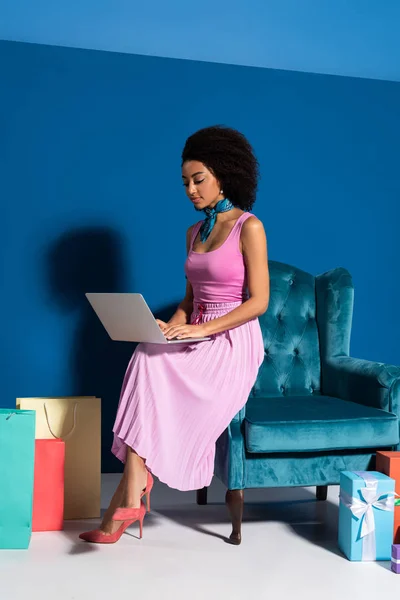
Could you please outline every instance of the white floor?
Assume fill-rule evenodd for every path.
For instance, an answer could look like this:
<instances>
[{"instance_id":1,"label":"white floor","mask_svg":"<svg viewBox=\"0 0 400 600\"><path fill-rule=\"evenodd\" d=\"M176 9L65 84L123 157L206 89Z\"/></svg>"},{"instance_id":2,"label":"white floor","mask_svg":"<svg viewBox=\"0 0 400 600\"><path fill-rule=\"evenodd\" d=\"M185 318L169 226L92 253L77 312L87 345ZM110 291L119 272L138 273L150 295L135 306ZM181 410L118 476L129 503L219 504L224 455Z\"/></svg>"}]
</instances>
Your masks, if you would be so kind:
<instances>
[{"instance_id":1,"label":"white floor","mask_svg":"<svg viewBox=\"0 0 400 600\"><path fill-rule=\"evenodd\" d=\"M361 596L363 600L382 598L400 591L400 578L390 571L390 563L351 563L337 551L338 487L330 487L328 502L315 502L315 488L278 489L247 491L242 545L237 547L225 543L225 537L230 534L230 525L224 501L225 489L215 480L209 492L209 505L196 506L194 492L183 493L172 490L157 482L152 493L152 512L146 516L143 540L138 540L138 524L132 526L116 545L104 546L86 544L78 539L79 532L96 527L98 521L68 522L64 532L33 534L29 551L0 551L0 599L5 600L20 600L32 597L44 600L97 600L116 598L137 600L159 598L168 599L235 600L241 598L268 599L349 600ZM103 508L107 505L119 476L103 475Z\"/></svg>"}]
</instances>

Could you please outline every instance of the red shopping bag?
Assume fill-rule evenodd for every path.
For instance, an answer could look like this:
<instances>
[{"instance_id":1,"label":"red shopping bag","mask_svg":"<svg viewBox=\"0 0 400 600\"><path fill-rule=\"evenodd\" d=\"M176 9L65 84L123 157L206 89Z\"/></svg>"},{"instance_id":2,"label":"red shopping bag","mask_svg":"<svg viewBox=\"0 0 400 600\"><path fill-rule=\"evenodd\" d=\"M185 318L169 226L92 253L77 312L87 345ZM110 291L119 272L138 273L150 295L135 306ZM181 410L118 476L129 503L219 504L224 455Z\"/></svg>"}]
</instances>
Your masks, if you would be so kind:
<instances>
[{"instance_id":1,"label":"red shopping bag","mask_svg":"<svg viewBox=\"0 0 400 600\"><path fill-rule=\"evenodd\" d=\"M33 503L32 532L47 531L57 531L63 529L64 498L64 479L65 445L64 441L59 439L35 439L35 446L34 496Z\"/></svg>"}]
</instances>

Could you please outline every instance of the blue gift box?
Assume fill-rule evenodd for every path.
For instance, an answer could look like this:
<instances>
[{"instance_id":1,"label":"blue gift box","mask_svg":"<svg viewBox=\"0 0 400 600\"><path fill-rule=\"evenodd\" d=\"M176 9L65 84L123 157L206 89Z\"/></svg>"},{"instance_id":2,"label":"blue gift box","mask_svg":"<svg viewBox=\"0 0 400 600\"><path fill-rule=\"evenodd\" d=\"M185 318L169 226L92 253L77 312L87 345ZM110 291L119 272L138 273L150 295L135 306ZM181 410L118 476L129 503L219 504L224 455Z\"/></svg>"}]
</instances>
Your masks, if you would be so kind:
<instances>
[{"instance_id":1,"label":"blue gift box","mask_svg":"<svg viewBox=\"0 0 400 600\"><path fill-rule=\"evenodd\" d=\"M379 472L357 472L343 471L340 476L339 534L339 547L349 560L356 561L379 560L383 561L390 560L393 540L394 514L394 498L395 480Z\"/></svg>"}]
</instances>

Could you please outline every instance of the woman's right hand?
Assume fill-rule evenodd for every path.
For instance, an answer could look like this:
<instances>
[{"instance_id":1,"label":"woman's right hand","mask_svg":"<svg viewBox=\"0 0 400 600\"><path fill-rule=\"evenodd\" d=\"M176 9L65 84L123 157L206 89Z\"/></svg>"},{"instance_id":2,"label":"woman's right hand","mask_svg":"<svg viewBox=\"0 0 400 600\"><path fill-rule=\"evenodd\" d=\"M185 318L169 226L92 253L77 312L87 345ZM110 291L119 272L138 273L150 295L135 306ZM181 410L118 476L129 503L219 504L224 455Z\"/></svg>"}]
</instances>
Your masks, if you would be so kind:
<instances>
[{"instance_id":1,"label":"woman's right hand","mask_svg":"<svg viewBox=\"0 0 400 600\"><path fill-rule=\"evenodd\" d=\"M167 323L159 319L156 319L156 321L158 324L162 332L164 332L168 325Z\"/></svg>"}]
</instances>

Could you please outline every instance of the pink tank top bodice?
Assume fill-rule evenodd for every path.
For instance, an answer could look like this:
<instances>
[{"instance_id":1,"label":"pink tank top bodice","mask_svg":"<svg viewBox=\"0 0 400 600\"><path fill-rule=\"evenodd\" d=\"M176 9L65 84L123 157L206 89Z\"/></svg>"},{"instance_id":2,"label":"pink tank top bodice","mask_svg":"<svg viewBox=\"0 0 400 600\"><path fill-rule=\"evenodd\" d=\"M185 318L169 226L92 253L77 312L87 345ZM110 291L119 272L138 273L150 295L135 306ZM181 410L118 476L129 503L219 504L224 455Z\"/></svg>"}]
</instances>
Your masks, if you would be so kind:
<instances>
[{"instance_id":1,"label":"pink tank top bodice","mask_svg":"<svg viewBox=\"0 0 400 600\"><path fill-rule=\"evenodd\" d=\"M241 302L247 298L247 282L244 258L240 250L240 237L242 225L253 214L244 212L237 220L225 242L218 249L205 253L194 252L192 248L203 221L198 222L193 228L189 252L185 264L185 273L192 286L194 295L194 302L203 303L214 303Z\"/></svg>"}]
</instances>

